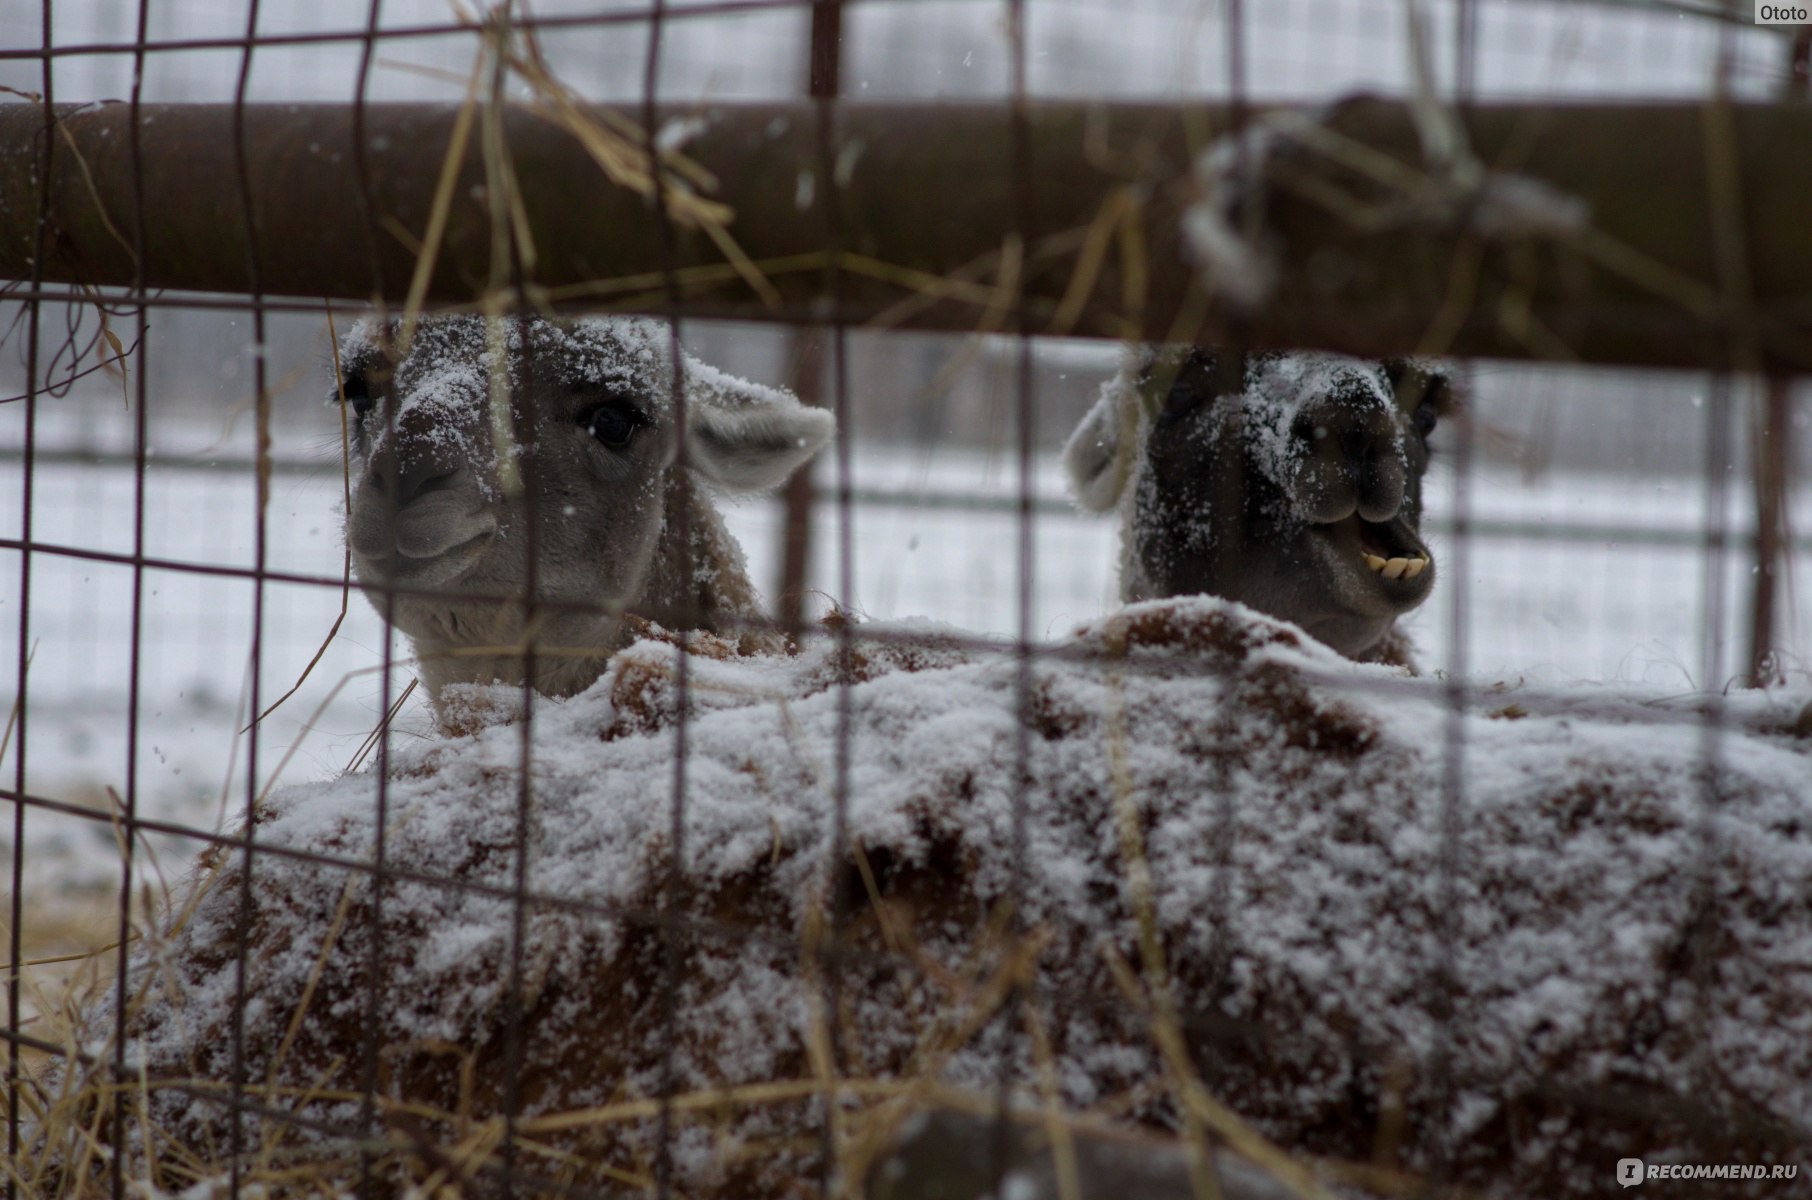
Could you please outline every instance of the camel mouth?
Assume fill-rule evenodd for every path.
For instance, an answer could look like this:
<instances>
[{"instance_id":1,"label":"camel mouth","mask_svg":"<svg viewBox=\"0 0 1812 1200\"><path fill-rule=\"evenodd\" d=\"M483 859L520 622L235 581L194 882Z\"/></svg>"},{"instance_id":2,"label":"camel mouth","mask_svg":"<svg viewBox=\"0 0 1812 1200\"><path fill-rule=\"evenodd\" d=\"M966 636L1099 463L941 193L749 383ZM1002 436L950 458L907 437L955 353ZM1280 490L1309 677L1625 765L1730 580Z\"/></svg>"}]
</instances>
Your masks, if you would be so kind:
<instances>
[{"instance_id":1,"label":"camel mouth","mask_svg":"<svg viewBox=\"0 0 1812 1200\"><path fill-rule=\"evenodd\" d=\"M1432 564L1431 555L1416 533L1403 518L1397 517L1385 522L1369 522L1356 515L1348 519L1356 523L1361 560L1369 570L1388 581L1413 581Z\"/></svg>"},{"instance_id":2,"label":"camel mouth","mask_svg":"<svg viewBox=\"0 0 1812 1200\"><path fill-rule=\"evenodd\" d=\"M475 567L488 549L496 533L495 529L487 529L464 541L426 556L412 556L397 546L390 554L378 556L360 554L361 577L368 581L419 588L437 588L456 581Z\"/></svg>"},{"instance_id":3,"label":"camel mouth","mask_svg":"<svg viewBox=\"0 0 1812 1200\"><path fill-rule=\"evenodd\" d=\"M1335 560L1349 564L1361 578L1369 578L1386 600L1405 610L1423 601L1433 583L1433 557L1413 526L1401 515L1382 522L1368 521L1356 513L1336 522L1311 527L1315 533L1330 542Z\"/></svg>"}]
</instances>

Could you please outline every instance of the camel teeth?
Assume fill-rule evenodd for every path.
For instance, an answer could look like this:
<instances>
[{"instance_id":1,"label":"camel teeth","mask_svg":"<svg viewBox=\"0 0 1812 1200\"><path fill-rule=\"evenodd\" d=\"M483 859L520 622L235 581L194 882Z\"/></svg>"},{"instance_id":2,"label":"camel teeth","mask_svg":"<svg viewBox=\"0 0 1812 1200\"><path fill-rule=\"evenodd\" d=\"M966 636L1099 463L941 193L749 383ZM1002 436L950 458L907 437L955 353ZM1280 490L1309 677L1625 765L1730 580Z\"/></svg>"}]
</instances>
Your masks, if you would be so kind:
<instances>
[{"instance_id":1,"label":"camel teeth","mask_svg":"<svg viewBox=\"0 0 1812 1200\"><path fill-rule=\"evenodd\" d=\"M1361 557L1368 569L1388 579L1414 580L1430 565L1430 559L1424 556L1385 558L1362 550Z\"/></svg>"}]
</instances>

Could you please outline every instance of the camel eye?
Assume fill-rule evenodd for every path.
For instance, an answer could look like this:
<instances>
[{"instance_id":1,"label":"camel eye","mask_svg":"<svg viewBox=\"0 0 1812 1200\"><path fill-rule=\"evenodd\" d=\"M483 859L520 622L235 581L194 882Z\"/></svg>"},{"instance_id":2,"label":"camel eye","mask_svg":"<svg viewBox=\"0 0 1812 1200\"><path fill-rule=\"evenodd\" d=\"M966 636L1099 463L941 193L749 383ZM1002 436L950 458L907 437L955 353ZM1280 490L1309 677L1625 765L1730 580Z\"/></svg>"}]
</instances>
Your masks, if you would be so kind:
<instances>
[{"instance_id":1,"label":"camel eye","mask_svg":"<svg viewBox=\"0 0 1812 1200\"><path fill-rule=\"evenodd\" d=\"M1200 379L1185 371L1172 383L1167 392L1159 423L1167 426L1183 420L1200 407L1206 397L1207 391Z\"/></svg>"},{"instance_id":2,"label":"camel eye","mask_svg":"<svg viewBox=\"0 0 1812 1200\"><path fill-rule=\"evenodd\" d=\"M581 423L594 438L609 449L620 450L628 446L637 430L647 424L647 418L635 407L623 401L611 401L597 407L583 417Z\"/></svg>"},{"instance_id":3,"label":"camel eye","mask_svg":"<svg viewBox=\"0 0 1812 1200\"><path fill-rule=\"evenodd\" d=\"M1437 423L1437 407L1432 401L1424 400L1413 413L1412 420L1415 428L1421 437L1425 439L1430 436Z\"/></svg>"},{"instance_id":4,"label":"camel eye","mask_svg":"<svg viewBox=\"0 0 1812 1200\"><path fill-rule=\"evenodd\" d=\"M375 398L371 391L368 379L362 370L356 368L348 371L342 380L338 392L338 398L351 405L356 418L363 418L375 407Z\"/></svg>"}]
</instances>

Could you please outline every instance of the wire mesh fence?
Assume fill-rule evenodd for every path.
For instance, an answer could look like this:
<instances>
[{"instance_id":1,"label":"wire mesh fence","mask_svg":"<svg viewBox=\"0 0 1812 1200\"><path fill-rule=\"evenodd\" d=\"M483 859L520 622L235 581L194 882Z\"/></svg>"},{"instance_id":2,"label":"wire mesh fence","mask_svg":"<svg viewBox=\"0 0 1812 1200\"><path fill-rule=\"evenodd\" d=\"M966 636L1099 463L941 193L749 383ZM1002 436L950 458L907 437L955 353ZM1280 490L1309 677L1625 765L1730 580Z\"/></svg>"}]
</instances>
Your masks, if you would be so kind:
<instances>
[{"instance_id":1,"label":"wire mesh fence","mask_svg":"<svg viewBox=\"0 0 1812 1200\"><path fill-rule=\"evenodd\" d=\"M995 1196L1599 1196L1640 1179L1703 1195L1801 1195L1812 1121L1812 630L1794 568L1810 539L1803 208L1807 31L1713 3L1298 0L1260 5L941 0L281 5L46 1L0 35L0 261L6 334L0 422L6 896L8 1196L243 1193Z\"/></svg>"}]
</instances>

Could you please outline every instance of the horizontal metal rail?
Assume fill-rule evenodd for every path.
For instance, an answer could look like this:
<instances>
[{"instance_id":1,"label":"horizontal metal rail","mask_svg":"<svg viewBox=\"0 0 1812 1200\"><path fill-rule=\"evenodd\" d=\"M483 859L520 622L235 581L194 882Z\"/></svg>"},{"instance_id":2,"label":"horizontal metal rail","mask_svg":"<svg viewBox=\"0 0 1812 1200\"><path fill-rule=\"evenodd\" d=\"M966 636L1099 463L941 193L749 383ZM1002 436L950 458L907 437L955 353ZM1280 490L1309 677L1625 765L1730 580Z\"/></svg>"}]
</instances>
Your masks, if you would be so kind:
<instances>
[{"instance_id":1,"label":"horizontal metal rail","mask_svg":"<svg viewBox=\"0 0 1812 1200\"><path fill-rule=\"evenodd\" d=\"M1474 518L1466 522L1467 537L1498 540L1524 539L1568 542L1704 548L1705 530L1681 526L1645 526L1607 521L1544 521L1533 519ZM854 507L987 514L1017 514L1022 510L1019 496L957 490L917 491L908 488L851 488L848 499ZM137 461L132 454L98 453L75 450L36 450L34 464L135 469ZM159 456L145 459L148 470L214 473L236 469L255 470L253 462L193 456ZM339 461L278 458L266 463L272 475L303 477L339 474ZM1035 495L1030 501L1033 512L1043 518L1102 519L1080 511L1066 498ZM1723 535L1724 545L1749 550L1756 545L1755 533L1734 528ZM1457 526L1449 519L1431 516L1422 521L1422 531L1440 536L1454 535ZM1789 545L1797 552L1812 554L1812 532L1793 536ZM18 451L0 451L0 464L23 462ZM837 500L835 488L823 487L816 492L823 503ZM320 580L337 588L340 581Z\"/></svg>"},{"instance_id":2,"label":"horizontal metal rail","mask_svg":"<svg viewBox=\"0 0 1812 1200\"><path fill-rule=\"evenodd\" d=\"M1013 184L1013 113L1006 105L836 104L827 156L811 104L728 105L668 113L660 124L669 185L724 205L728 223L680 225L666 257L658 213L640 189L612 181L568 123L516 104L498 114L517 186L513 216L534 248L524 303L663 312L670 267L682 310L696 316L949 330L1003 329L1020 296L1033 333L1329 348L1367 356L1412 352L1792 372L1812 370L1812 108L1781 105L1482 105L1458 114L1473 156L1499 178L1546 185L1468 193L1465 173L1427 167L1412 114L1397 102L1361 100L1336 107L1320 127L1353 153L1315 165L1288 160L1284 188L1252 163L1275 282L1256 309L1232 310L1201 288L1179 225L1204 188L1191 166L1207 140L1232 128L1234 113L1218 106L1039 102L1028 109L1029 161L1037 183L1026 223ZM492 276L493 225L478 137L456 139L457 108L431 105L144 105L135 131L128 105L57 109L54 135L42 105L0 104L0 279L31 280L40 186L48 186L51 223L41 281L243 294L253 284L246 246L254 244L261 295L404 302L427 242L444 160L463 144L440 244L422 281L432 304L473 305ZM642 142L636 109L588 110L631 161ZM1590 218L1582 228L1548 220L1555 197ZM235 187L242 159L251 190L250 226ZM139 265L135 184L142 184L144 263Z\"/></svg>"}]
</instances>

